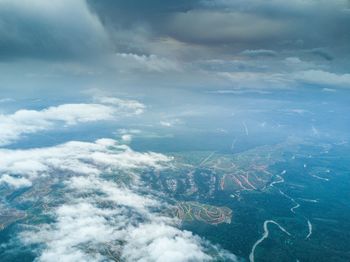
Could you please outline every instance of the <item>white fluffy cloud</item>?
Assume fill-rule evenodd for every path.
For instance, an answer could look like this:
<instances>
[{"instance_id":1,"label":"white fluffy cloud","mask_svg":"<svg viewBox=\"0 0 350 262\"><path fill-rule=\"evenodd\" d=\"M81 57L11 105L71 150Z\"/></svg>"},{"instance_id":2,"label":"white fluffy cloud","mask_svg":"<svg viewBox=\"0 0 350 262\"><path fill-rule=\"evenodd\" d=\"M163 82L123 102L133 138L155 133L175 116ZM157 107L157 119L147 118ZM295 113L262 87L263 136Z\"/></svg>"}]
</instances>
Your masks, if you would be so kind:
<instances>
[{"instance_id":1,"label":"white fluffy cloud","mask_svg":"<svg viewBox=\"0 0 350 262\"><path fill-rule=\"evenodd\" d=\"M39 261L57 261L57 260L69 262L82 261L102 261L102 256L98 252L94 253L83 252L78 246L82 244L91 242L95 244L103 243L107 243L113 239L115 232L108 222L107 217L117 214L117 211L111 210L102 210L97 208L91 204L87 203L77 203L79 204L65 205L61 206L56 210L57 220L54 226L44 225L41 230L37 231L35 236L31 234L33 232L27 232L23 234L23 240L28 243L31 242L39 242L43 243L47 246L42 252Z\"/></svg>"},{"instance_id":2,"label":"white fluffy cloud","mask_svg":"<svg viewBox=\"0 0 350 262\"><path fill-rule=\"evenodd\" d=\"M134 100L122 100L117 98L103 97L96 99L97 103L88 104L84 103L76 104L65 104L48 108L41 110L29 110L23 109L11 114L0 114L0 145L5 145L20 139L23 134L29 134L52 129L60 125L70 126L82 123L106 120L111 120L132 114L141 114L146 106Z\"/></svg>"},{"instance_id":3,"label":"white fluffy cloud","mask_svg":"<svg viewBox=\"0 0 350 262\"><path fill-rule=\"evenodd\" d=\"M0 174L3 174L0 181L16 187L20 185L26 186L30 185L29 181L34 181L37 177L48 175L53 172L61 171L88 175L115 170L152 167L153 168L161 168L160 163L169 161L170 159L162 154L152 153L139 153L134 151L125 145L119 145L115 140L109 139L100 139L94 143L73 141L60 145L52 147L23 150L16 150L0 149Z\"/></svg>"},{"instance_id":4,"label":"white fluffy cloud","mask_svg":"<svg viewBox=\"0 0 350 262\"><path fill-rule=\"evenodd\" d=\"M313 84L332 86L341 87L350 87L350 74L337 74L321 70L309 70L305 71L302 71L295 74L295 79L302 82Z\"/></svg>"},{"instance_id":5,"label":"white fluffy cloud","mask_svg":"<svg viewBox=\"0 0 350 262\"><path fill-rule=\"evenodd\" d=\"M235 256L227 253L191 233L178 228L178 221L159 212L170 207L166 203L144 184L140 178L140 173L152 170L160 171L164 168L170 167L172 158L153 152L136 152L128 146L113 139L104 138L91 142L71 141L56 146L28 149L10 149L0 148L0 185L5 186L6 190L15 191L26 186L29 190L40 190L47 185L50 192L50 185L60 184L60 194L50 193L44 197L45 207L42 211L53 219L37 227L31 227L19 233L21 241L24 245L38 244L37 261L50 262L59 260L70 262L80 261L84 262L113 260L113 256L128 261L142 261L146 262L161 261L209 261L215 256L223 256L228 261L235 261ZM81 123L105 120L112 120L121 116L141 114L145 107L137 101L105 97L100 97L90 104L65 104L41 110L20 110L12 114L0 116L0 140L2 144L17 140L23 135L52 129L60 125L73 126ZM122 142L130 141L132 134L137 134L139 130L119 130ZM24 199L29 202L34 201L30 195Z\"/></svg>"},{"instance_id":6,"label":"white fluffy cloud","mask_svg":"<svg viewBox=\"0 0 350 262\"><path fill-rule=\"evenodd\" d=\"M7 174L5 174L0 177L0 184L6 184L10 185L15 188L28 187L29 187L33 184L32 183L29 179L22 177L14 177Z\"/></svg>"},{"instance_id":7,"label":"white fluffy cloud","mask_svg":"<svg viewBox=\"0 0 350 262\"><path fill-rule=\"evenodd\" d=\"M134 69L144 71L156 72L177 71L181 71L182 69L179 63L174 60L172 60L154 55L140 55L129 53L117 53L116 56L116 62L115 64L119 70Z\"/></svg>"},{"instance_id":8,"label":"white fluffy cloud","mask_svg":"<svg viewBox=\"0 0 350 262\"><path fill-rule=\"evenodd\" d=\"M251 88L255 89L264 88L290 88L301 85L308 84L322 86L327 86L337 88L350 88L350 74L340 74L327 71L321 68L317 68L314 64L303 61L295 57L289 57L284 60L284 65L280 63L281 70L277 72L272 70L270 71L260 71L256 69L255 71L239 71L219 72L215 73L220 77L228 80L234 84L235 88Z\"/></svg>"},{"instance_id":9,"label":"white fluffy cloud","mask_svg":"<svg viewBox=\"0 0 350 262\"><path fill-rule=\"evenodd\" d=\"M182 123L182 121L180 119L176 118L174 119L168 119L161 121L160 120L160 125L166 127L171 127L176 126Z\"/></svg>"},{"instance_id":10,"label":"white fluffy cloud","mask_svg":"<svg viewBox=\"0 0 350 262\"><path fill-rule=\"evenodd\" d=\"M130 229L127 236L127 243L123 250L124 251L123 256L127 261L160 261L175 262L198 261L208 261L212 260L212 257L205 253L200 245L201 241L198 237L193 236L189 231L182 231L170 225L162 224L148 223L135 228Z\"/></svg>"},{"instance_id":11,"label":"white fluffy cloud","mask_svg":"<svg viewBox=\"0 0 350 262\"><path fill-rule=\"evenodd\" d=\"M0 159L1 173L6 173L6 183L21 184L18 180L14 182L8 179L9 175L13 173L17 174L18 179L26 179L34 184L35 178L41 175L47 175L47 179L57 178L62 179L65 186L63 202L59 207L53 207L46 211L52 216L54 222L41 225L37 228L20 233L20 237L24 244L39 244L43 248L38 251L38 261L53 262L58 258L63 261L105 261L113 256L130 261L182 261L208 261L213 259L209 254L224 255L228 262L236 259L234 255L225 253L189 232L178 229L176 220L160 214L156 210L167 208L167 204L149 190L144 187L137 174L142 171L151 168L160 170L166 167L171 159L164 155L150 152L146 153L135 152L127 146L118 144L114 139L99 139L95 143L79 142L70 142L55 147L24 150L0 150ZM123 185L114 181L123 175L130 175L134 178L132 183Z\"/></svg>"}]
</instances>

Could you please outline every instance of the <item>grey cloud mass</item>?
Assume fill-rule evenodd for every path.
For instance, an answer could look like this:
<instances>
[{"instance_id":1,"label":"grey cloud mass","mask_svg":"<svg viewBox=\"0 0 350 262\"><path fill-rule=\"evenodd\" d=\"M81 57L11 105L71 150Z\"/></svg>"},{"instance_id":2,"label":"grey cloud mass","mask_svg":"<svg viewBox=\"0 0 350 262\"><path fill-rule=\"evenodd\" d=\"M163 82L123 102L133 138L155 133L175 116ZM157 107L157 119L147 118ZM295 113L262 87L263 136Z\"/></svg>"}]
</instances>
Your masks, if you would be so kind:
<instances>
[{"instance_id":1,"label":"grey cloud mass","mask_svg":"<svg viewBox=\"0 0 350 262\"><path fill-rule=\"evenodd\" d=\"M50 1L35 0L31 1L5 0L0 0L0 59L32 58L37 59L69 59L86 56L92 53L99 52L103 52L108 46L108 36L96 15L92 14L83 0L71 1L54 0Z\"/></svg>"},{"instance_id":2,"label":"grey cloud mass","mask_svg":"<svg viewBox=\"0 0 350 262\"><path fill-rule=\"evenodd\" d=\"M303 84L294 75L305 70L319 70L330 74L341 75L348 74L350 46L349 26L350 22L349 1L343 0L328 1L304 0L291 1L273 0L266 1L258 0L237 1L225 0L193 0L167 1L155 0L145 1L107 0L103 1L91 0L78 0L73 2L65 0L42 1L44 0L21 1L0 0L0 58L3 63L17 62L18 66L5 69L16 75L18 70L29 71L27 64L23 65L23 61L45 61L40 64L35 64L31 70L24 74L42 77L87 76L94 80L115 77L122 83L129 82L153 85L162 81L167 83L171 79L184 86L191 82L198 86L202 85L201 78L206 83L212 82L227 86L232 85L231 80L227 83L227 75L247 74L257 76L257 82L252 83L244 78L240 78L239 88L250 88L260 82L259 78L275 83L281 87L296 87ZM275 82L278 75L288 75L288 80L279 85L280 81ZM292 57L296 59L290 63Z\"/></svg>"},{"instance_id":3,"label":"grey cloud mass","mask_svg":"<svg viewBox=\"0 0 350 262\"><path fill-rule=\"evenodd\" d=\"M205 74L220 78L227 73L246 74L257 76L257 82L247 84L245 78L240 78L240 87L255 87L261 78L268 81L265 87L275 82L279 86L299 86L305 82L299 82L294 76L288 76L286 81L276 81L276 76L284 76L290 72L294 75L306 69L317 70L321 68L324 72L332 74L345 74L349 64L348 59L350 36L348 32L350 21L349 2L344 0L328 1L318 1L312 0L291 2L279 0L263 1L259 0L239 1L222 0L206 1L150 1L141 4L134 1L100 1L88 0L91 10L97 14L113 40L114 47L116 53L149 57L157 57L163 62L167 60L171 68L177 71L188 72L199 75L205 70ZM223 71L219 74L212 74L212 66L197 68L198 64L209 64L213 61L220 66ZM289 57L296 57L303 63L289 63L287 72L284 64ZM232 63L244 66L232 69ZM149 71L150 66L144 63L145 70ZM317 81L313 84L325 84L325 80L319 83ZM219 71L216 66L214 72Z\"/></svg>"},{"instance_id":4,"label":"grey cloud mass","mask_svg":"<svg viewBox=\"0 0 350 262\"><path fill-rule=\"evenodd\" d=\"M256 49L313 48L324 46L329 46L333 43L344 44L344 40L348 40L347 27L350 21L349 13L345 10L349 7L348 1L341 0L333 1L295 1L291 2L278 0L268 1L253 0L245 1L230 1L217 0L213 1L154 1L149 1L145 4L137 4L134 0L126 4L125 1L88 1L107 25L109 23L115 27L123 27L136 28L142 25L149 28L149 33L156 37L170 37L189 44L195 44L209 46L221 44L223 46L221 51L228 50L232 52L243 48Z\"/></svg>"}]
</instances>

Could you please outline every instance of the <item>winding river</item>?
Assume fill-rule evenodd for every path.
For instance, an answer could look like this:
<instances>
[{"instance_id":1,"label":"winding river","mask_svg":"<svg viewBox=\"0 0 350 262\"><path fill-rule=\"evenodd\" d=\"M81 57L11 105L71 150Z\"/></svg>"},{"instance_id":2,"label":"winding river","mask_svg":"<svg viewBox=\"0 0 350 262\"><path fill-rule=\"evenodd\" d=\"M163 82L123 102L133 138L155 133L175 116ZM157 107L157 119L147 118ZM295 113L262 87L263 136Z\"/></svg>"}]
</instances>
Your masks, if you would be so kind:
<instances>
[{"instance_id":1,"label":"winding river","mask_svg":"<svg viewBox=\"0 0 350 262\"><path fill-rule=\"evenodd\" d=\"M273 220L266 220L263 225L264 231L264 232L261 238L256 241L252 248L251 252L249 256L249 260L250 262L254 262L255 260L254 253L255 255L255 250L267 237L268 239L269 233L268 226L270 223L273 224L277 225L281 231L282 231L288 235L290 236L291 235L288 231L275 221Z\"/></svg>"}]
</instances>

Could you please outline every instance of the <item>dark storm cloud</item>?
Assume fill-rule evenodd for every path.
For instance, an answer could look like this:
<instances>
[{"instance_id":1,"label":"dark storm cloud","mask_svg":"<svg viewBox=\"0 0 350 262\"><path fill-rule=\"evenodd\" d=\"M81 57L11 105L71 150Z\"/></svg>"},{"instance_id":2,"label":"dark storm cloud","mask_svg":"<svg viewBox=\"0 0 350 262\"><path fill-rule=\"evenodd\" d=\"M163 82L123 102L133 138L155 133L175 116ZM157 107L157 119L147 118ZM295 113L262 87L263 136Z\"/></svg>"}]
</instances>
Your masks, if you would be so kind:
<instances>
[{"instance_id":1,"label":"dark storm cloud","mask_svg":"<svg viewBox=\"0 0 350 262\"><path fill-rule=\"evenodd\" d=\"M111 52L166 56L192 59L209 58L238 54L246 50L267 50L274 52L289 50L300 50L302 55L308 52L329 61L344 54L349 48L350 36L349 32L350 16L348 1L342 0L328 1L304 0L289 1L279 0L236 0L151 0L147 1L127 0L79 0L75 1L61 0L46 1L42 0L25 1L13 0L0 0L0 58L5 59L29 57L27 58L54 59L82 57L97 53ZM323 48L328 48L332 52L324 52Z\"/></svg>"},{"instance_id":2,"label":"dark storm cloud","mask_svg":"<svg viewBox=\"0 0 350 262\"><path fill-rule=\"evenodd\" d=\"M301 75L309 82L313 83L323 75L323 79L330 76L343 86L347 83L348 75L350 47L350 13L349 2L344 0L297 0L293 1L277 0L119 0L50 0L0 0L0 60L7 61L17 59L49 60L50 66L47 75L66 75L78 70L79 74L96 76L106 74L133 80L139 78L144 80L146 75L152 75L150 82L159 82L161 78L168 83L172 78L181 79L187 84L189 78L197 83L202 79L209 79L216 83L222 80L231 85L246 87L247 78L250 82L249 87L258 85L265 80L268 86L293 85L302 78L296 76ZM34 72L25 72L32 76ZM29 71L26 66L24 71Z\"/></svg>"},{"instance_id":3,"label":"dark storm cloud","mask_svg":"<svg viewBox=\"0 0 350 262\"><path fill-rule=\"evenodd\" d=\"M327 1L305 0L290 1L274 0L267 1L257 0L244 0L232 1L228 0L194 1L163 1L159 0L153 1L105 1L89 0L90 7L96 11L107 26L117 28L116 43L118 48L118 36L122 37L123 33L119 29L126 27L130 30L143 28L147 33L148 41L156 41L160 38L170 38L188 45L194 45L213 49L217 53L230 54L243 51L247 49L281 50L289 49L302 50L326 47L339 48L347 50L350 37L348 29L350 25L350 15L348 2L343 0ZM331 57L319 51L313 53L331 61Z\"/></svg>"},{"instance_id":4,"label":"dark storm cloud","mask_svg":"<svg viewBox=\"0 0 350 262\"><path fill-rule=\"evenodd\" d=\"M198 0L178 0L174 1L154 0L145 1L133 0L107 0L103 1L93 0L87 0L90 6L99 13L100 16L103 21L114 23L115 26L126 26L141 22L152 22L156 24L159 20L164 19L168 15L178 12L185 12L195 8L199 2Z\"/></svg>"},{"instance_id":5,"label":"dark storm cloud","mask_svg":"<svg viewBox=\"0 0 350 262\"><path fill-rule=\"evenodd\" d=\"M26 1L12 0L0 0L0 59L4 60L22 58L57 59L68 59L86 56L96 52L100 52L104 49L108 48L108 38L98 18L92 14L83 0L74 1L58 0L47 1L41 0Z\"/></svg>"}]
</instances>

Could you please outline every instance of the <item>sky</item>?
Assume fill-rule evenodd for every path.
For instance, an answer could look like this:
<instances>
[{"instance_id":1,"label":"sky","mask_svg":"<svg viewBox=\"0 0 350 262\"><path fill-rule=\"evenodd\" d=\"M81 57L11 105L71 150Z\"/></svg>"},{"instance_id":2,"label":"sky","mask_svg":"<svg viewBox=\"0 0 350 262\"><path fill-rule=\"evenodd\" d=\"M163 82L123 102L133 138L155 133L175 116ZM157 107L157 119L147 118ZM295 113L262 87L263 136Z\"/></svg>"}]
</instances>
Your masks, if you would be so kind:
<instances>
[{"instance_id":1,"label":"sky","mask_svg":"<svg viewBox=\"0 0 350 262\"><path fill-rule=\"evenodd\" d=\"M62 182L61 203L48 212L55 222L27 229L19 233L16 240L26 246L38 245L42 248L36 252L39 261L54 261L59 256L65 261L103 261L105 254L99 248L107 243L125 243L119 252L122 258L131 261L211 261L213 254L228 261L239 261L235 255L204 239L178 227L178 223L156 211L169 208L169 203L142 183L139 173L176 168L167 149L233 150L235 146L245 148L284 139L291 136L332 137L342 141L349 138L348 92L350 84L350 2L346 0L157 0L0 0L0 186L15 191L25 188L40 189L44 183ZM116 174L131 175L135 181L130 187L120 185L109 177ZM98 204L106 200L114 209ZM142 143L133 143L138 137ZM84 246L96 251L91 253Z\"/></svg>"},{"instance_id":2,"label":"sky","mask_svg":"<svg viewBox=\"0 0 350 262\"><path fill-rule=\"evenodd\" d=\"M21 92L33 92L37 90L49 92L80 90L106 89L111 90L137 88L142 84L142 89L151 90L156 85L166 88L237 89L294 89L304 85L338 88L347 88L350 83L349 64L350 34L348 29L350 24L350 6L347 0L326 1L322 0L299 0L293 1L271 0L266 1L258 0L239 1L219 0L208 1L204 0L164 1L159 0L143 1L104 0L106 1L82 0L73 1L63 0L44 1L40 0L0 0L0 68L1 73L0 88L9 92L17 88Z\"/></svg>"}]
</instances>

